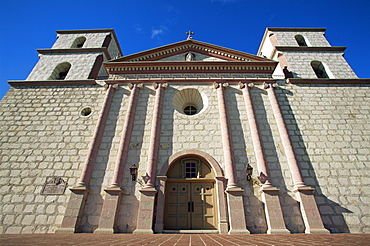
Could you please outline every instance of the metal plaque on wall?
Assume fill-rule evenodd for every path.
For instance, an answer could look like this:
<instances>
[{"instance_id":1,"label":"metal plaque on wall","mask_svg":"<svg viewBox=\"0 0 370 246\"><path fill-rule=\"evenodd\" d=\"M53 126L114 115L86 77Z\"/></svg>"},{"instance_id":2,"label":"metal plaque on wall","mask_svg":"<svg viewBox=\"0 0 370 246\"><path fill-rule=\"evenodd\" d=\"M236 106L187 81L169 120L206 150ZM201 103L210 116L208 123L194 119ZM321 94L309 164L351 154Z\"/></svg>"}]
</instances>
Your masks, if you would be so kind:
<instances>
[{"instance_id":1,"label":"metal plaque on wall","mask_svg":"<svg viewBox=\"0 0 370 246\"><path fill-rule=\"evenodd\" d=\"M49 195L51 194L55 195L59 195L64 194L66 188L68 184L60 177L49 177L45 183L42 191L41 194Z\"/></svg>"}]
</instances>

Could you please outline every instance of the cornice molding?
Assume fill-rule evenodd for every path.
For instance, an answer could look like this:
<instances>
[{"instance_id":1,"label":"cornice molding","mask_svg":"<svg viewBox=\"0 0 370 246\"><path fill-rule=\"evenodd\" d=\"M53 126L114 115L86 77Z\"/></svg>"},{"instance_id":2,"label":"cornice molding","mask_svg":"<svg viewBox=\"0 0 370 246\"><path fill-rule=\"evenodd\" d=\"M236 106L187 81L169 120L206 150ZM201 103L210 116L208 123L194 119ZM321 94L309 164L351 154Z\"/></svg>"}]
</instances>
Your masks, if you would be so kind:
<instances>
[{"instance_id":1,"label":"cornice molding","mask_svg":"<svg viewBox=\"0 0 370 246\"><path fill-rule=\"evenodd\" d=\"M85 53L100 52L104 53L104 54L109 61L111 58L107 48L103 47L100 48L77 48L59 49L37 49L36 51L40 54L44 54L63 53Z\"/></svg>"},{"instance_id":2,"label":"cornice molding","mask_svg":"<svg viewBox=\"0 0 370 246\"><path fill-rule=\"evenodd\" d=\"M267 30L272 31L285 31L285 32L289 31L293 32L302 31L310 31L321 32L325 32L326 30L326 28L316 28L308 27L310 28L300 27L302 28L296 27L268 27Z\"/></svg>"},{"instance_id":3,"label":"cornice molding","mask_svg":"<svg viewBox=\"0 0 370 246\"><path fill-rule=\"evenodd\" d=\"M87 80L44 80L30 81L26 80L20 81L8 81L8 84L12 86L57 86L76 85L97 85L96 81L93 79L89 79Z\"/></svg>"},{"instance_id":4,"label":"cornice molding","mask_svg":"<svg viewBox=\"0 0 370 246\"><path fill-rule=\"evenodd\" d=\"M291 78L287 79L287 84L370 84L370 79L368 78L364 78L344 79L313 79L295 78Z\"/></svg>"},{"instance_id":5,"label":"cornice molding","mask_svg":"<svg viewBox=\"0 0 370 246\"><path fill-rule=\"evenodd\" d=\"M162 62L112 62L104 63L104 65L107 70L109 74L152 73L220 73L224 72L229 73L261 73L272 74L278 62L273 61L263 62L210 62L200 61L184 62L182 61L178 62L174 62L164 61Z\"/></svg>"},{"instance_id":6,"label":"cornice molding","mask_svg":"<svg viewBox=\"0 0 370 246\"><path fill-rule=\"evenodd\" d=\"M247 79L239 78L185 78L170 78L172 79L166 78L162 78L164 79L141 79L119 80L121 79L116 80L112 79L113 80L105 80L106 84L124 84L135 83L152 84L153 82L164 83L176 84L179 83L194 84L196 85L201 83L204 84L212 84L215 82L229 83L233 85L238 85L240 82L245 83L252 83L257 85L261 85L265 83L274 83L278 80L277 79L267 78L260 78L262 79L254 78L245 78Z\"/></svg>"},{"instance_id":7,"label":"cornice molding","mask_svg":"<svg viewBox=\"0 0 370 246\"><path fill-rule=\"evenodd\" d=\"M279 51L338 51L343 52L346 48L347 47L341 46L275 46L276 50Z\"/></svg>"}]
</instances>

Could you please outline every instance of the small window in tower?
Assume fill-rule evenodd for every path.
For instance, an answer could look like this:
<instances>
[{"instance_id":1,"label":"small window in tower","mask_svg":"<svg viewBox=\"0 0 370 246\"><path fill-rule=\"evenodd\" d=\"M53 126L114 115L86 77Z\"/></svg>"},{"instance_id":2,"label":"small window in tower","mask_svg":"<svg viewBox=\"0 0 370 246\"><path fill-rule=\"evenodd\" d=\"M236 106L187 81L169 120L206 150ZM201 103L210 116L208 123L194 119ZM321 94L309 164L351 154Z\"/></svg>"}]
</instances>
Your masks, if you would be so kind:
<instances>
[{"instance_id":1,"label":"small window in tower","mask_svg":"<svg viewBox=\"0 0 370 246\"><path fill-rule=\"evenodd\" d=\"M197 108L195 106L189 105L190 106L186 106L184 109L184 113L187 115L195 115L197 112Z\"/></svg>"},{"instance_id":2,"label":"small window in tower","mask_svg":"<svg viewBox=\"0 0 370 246\"><path fill-rule=\"evenodd\" d=\"M86 40L86 37L82 36L77 38L76 38L73 43L71 47L72 48L82 48Z\"/></svg>"},{"instance_id":3,"label":"small window in tower","mask_svg":"<svg viewBox=\"0 0 370 246\"><path fill-rule=\"evenodd\" d=\"M305 38L301 35L296 35L295 38L299 46L308 46L306 41Z\"/></svg>"}]
</instances>

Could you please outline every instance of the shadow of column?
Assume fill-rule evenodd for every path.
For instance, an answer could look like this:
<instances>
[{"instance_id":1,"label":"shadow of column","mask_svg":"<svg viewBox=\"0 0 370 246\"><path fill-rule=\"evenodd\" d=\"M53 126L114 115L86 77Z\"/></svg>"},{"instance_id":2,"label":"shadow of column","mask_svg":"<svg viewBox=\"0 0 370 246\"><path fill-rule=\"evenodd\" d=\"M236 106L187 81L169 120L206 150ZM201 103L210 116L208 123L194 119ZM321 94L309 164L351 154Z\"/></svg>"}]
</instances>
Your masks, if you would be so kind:
<instances>
[{"instance_id":1,"label":"shadow of column","mask_svg":"<svg viewBox=\"0 0 370 246\"><path fill-rule=\"evenodd\" d=\"M247 155L248 150L253 150L253 145L250 134L248 122L242 122L240 113L238 109L246 111L245 108L243 97L241 90L229 86L225 91L226 102L228 110L230 128L232 139L232 147L234 154L234 162L236 167L237 177L237 182L240 187L244 189L243 196L247 229L252 233L266 233L267 229L267 224L263 207L259 192L259 186L255 188L251 182L247 181L246 173L245 170L246 166L250 161ZM245 132L243 137L243 126L248 129ZM250 164L257 170L255 163ZM246 143L245 139L250 139L250 142ZM238 102L242 103L238 106ZM239 101L237 99L238 96Z\"/></svg>"},{"instance_id":2,"label":"shadow of column","mask_svg":"<svg viewBox=\"0 0 370 246\"><path fill-rule=\"evenodd\" d=\"M296 119L296 114L300 115L293 110L288 97L294 96L292 91L279 87L276 91L277 98L287 127L297 161L299 165L303 179L307 186L315 188L314 196L325 228L329 230L332 233L346 233L350 232L343 215L343 213L351 213L353 212L343 207L339 204L329 199L323 192L316 176L316 171L313 166L309 155L306 148L307 144L304 140L299 126ZM310 115L309 112L305 112L309 119ZM305 108L300 108L299 111L305 111Z\"/></svg>"},{"instance_id":3,"label":"shadow of column","mask_svg":"<svg viewBox=\"0 0 370 246\"><path fill-rule=\"evenodd\" d=\"M258 125L261 137L261 140L271 180L272 185L280 189L279 198L286 227L291 233L304 233L304 224L297 201L292 197L291 188L288 188L285 182L283 171L290 172L287 170L283 170L281 163L281 155L284 155L282 146L276 146L273 131L270 125L275 124L272 115L269 119L267 113L271 107L265 104L264 98L267 98L267 93L265 90L255 87L250 91L256 116L256 120ZM276 151L282 152L280 154Z\"/></svg>"},{"instance_id":4,"label":"shadow of column","mask_svg":"<svg viewBox=\"0 0 370 246\"><path fill-rule=\"evenodd\" d=\"M122 233L132 233L136 228L137 222L138 206L139 208L138 192L145 184L144 180L139 174L136 181L132 181L129 169L132 164L136 164L139 170L145 170L146 163L146 159L142 160L140 159L142 154L144 139L145 126L147 118L148 103L150 95L154 95L155 91L149 85L145 85L139 92L138 100L135 115L132 134L131 136L125 168L122 186L124 192L121 197L120 206L117 218L117 232Z\"/></svg>"},{"instance_id":5,"label":"shadow of column","mask_svg":"<svg viewBox=\"0 0 370 246\"><path fill-rule=\"evenodd\" d=\"M119 115L124 95L128 96L130 92L125 89L119 88L114 94L107 121L104 131L102 141L99 148L98 153L94 167L89 187L89 191L82 217L80 226L81 232L87 233L91 233L97 229L102 208L103 204L103 198L101 193L103 186L103 182L105 177L108 172L107 171L109 159L112 148L113 140L115 136L118 118L123 117Z\"/></svg>"}]
</instances>

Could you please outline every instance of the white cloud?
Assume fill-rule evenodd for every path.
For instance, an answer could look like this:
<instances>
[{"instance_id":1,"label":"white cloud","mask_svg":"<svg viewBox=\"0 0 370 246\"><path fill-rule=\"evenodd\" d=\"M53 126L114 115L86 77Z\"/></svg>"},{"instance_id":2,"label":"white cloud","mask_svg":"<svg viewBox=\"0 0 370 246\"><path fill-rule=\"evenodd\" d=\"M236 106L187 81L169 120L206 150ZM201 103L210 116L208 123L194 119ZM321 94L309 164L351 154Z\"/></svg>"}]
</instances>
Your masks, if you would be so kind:
<instances>
[{"instance_id":1,"label":"white cloud","mask_svg":"<svg viewBox=\"0 0 370 246\"><path fill-rule=\"evenodd\" d=\"M155 38L156 36L158 39L158 35L163 34L167 31L168 31L168 27L164 25L160 25L159 28L153 28L152 26L151 37L151 38Z\"/></svg>"},{"instance_id":2,"label":"white cloud","mask_svg":"<svg viewBox=\"0 0 370 246\"><path fill-rule=\"evenodd\" d=\"M152 38L153 38L162 33L163 33L163 30L161 29L152 29L151 39Z\"/></svg>"}]
</instances>

